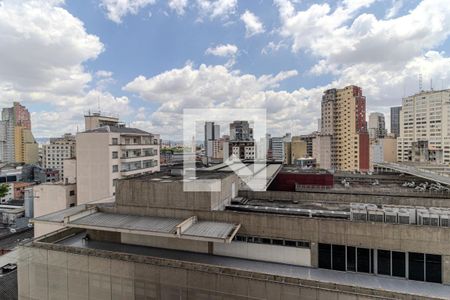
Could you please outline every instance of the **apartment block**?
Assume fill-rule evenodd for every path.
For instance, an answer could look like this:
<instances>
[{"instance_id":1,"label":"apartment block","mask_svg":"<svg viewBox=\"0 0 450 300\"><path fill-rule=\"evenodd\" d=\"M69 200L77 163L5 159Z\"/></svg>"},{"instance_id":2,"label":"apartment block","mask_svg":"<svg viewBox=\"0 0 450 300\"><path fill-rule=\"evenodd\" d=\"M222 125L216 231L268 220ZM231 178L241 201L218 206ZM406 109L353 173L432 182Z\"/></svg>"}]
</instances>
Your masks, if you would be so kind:
<instances>
[{"instance_id":1,"label":"apartment block","mask_svg":"<svg viewBox=\"0 0 450 300\"><path fill-rule=\"evenodd\" d=\"M110 198L115 195L115 189L116 181L121 178L159 171L160 167L159 144L159 135L152 134L139 129L123 127L120 123L114 126L108 125L76 134L76 173L78 203L84 203L88 201Z\"/></svg>"},{"instance_id":2,"label":"apartment block","mask_svg":"<svg viewBox=\"0 0 450 300\"><path fill-rule=\"evenodd\" d=\"M440 91L427 91L403 98L400 116L400 135L398 138L397 151L398 161L402 162L413 161L417 161L415 153L422 151L426 161L437 164L450 164L450 90L442 90Z\"/></svg>"},{"instance_id":3,"label":"apartment block","mask_svg":"<svg viewBox=\"0 0 450 300\"><path fill-rule=\"evenodd\" d=\"M367 130L366 115L366 98L363 96L361 88L356 86L349 86L342 89L332 89L325 91L322 100L322 106L321 123L322 135L329 135L332 137L331 150L331 161L332 169L344 171L364 171L369 169L369 138Z\"/></svg>"},{"instance_id":4,"label":"apartment block","mask_svg":"<svg viewBox=\"0 0 450 300\"><path fill-rule=\"evenodd\" d=\"M12 108L3 108L2 113L2 119L0 122L0 158L2 162L12 162L32 164L37 163L39 159L39 154L38 145L35 140L31 131L31 122L30 115L27 109L18 102L14 102Z\"/></svg>"},{"instance_id":5,"label":"apartment block","mask_svg":"<svg viewBox=\"0 0 450 300\"><path fill-rule=\"evenodd\" d=\"M59 170L61 178L64 178L64 160L69 159L73 159L75 156L76 148L75 136L71 134L65 134L61 137L55 138L50 138L49 144L43 146L43 158L42 162L44 168L49 168Z\"/></svg>"}]
</instances>

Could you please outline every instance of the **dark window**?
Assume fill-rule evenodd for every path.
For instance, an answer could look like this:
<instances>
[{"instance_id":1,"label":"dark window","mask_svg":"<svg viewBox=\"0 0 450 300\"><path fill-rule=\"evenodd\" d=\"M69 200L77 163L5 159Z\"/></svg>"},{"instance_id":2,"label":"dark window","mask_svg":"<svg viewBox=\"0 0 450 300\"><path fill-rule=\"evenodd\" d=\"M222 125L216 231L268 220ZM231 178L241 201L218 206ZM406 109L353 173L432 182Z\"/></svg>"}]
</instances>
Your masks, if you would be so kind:
<instances>
[{"instance_id":1,"label":"dark window","mask_svg":"<svg viewBox=\"0 0 450 300\"><path fill-rule=\"evenodd\" d=\"M70 207L74 207L75 205L75 203L71 203L70 206Z\"/></svg>"},{"instance_id":2,"label":"dark window","mask_svg":"<svg viewBox=\"0 0 450 300\"><path fill-rule=\"evenodd\" d=\"M334 270L345 271L346 268L345 263L345 246L337 245L332 245L332 262L333 266L332 269Z\"/></svg>"},{"instance_id":3,"label":"dark window","mask_svg":"<svg viewBox=\"0 0 450 300\"><path fill-rule=\"evenodd\" d=\"M239 241L244 241L245 242L246 241L246 237L244 236L236 236L236 240Z\"/></svg>"},{"instance_id":4,"label":"dark window","mask_svg":"<svg viewBox=\"0 0 450 300\"><path fill-rule=\"evenodd\" d=\"M424 281L424 254L422 253L416 253L410 252L409 255L409 279L413 280Z\"/></svg>"},{"instance_id":5,"label":"dark window","mask_svg":"<svg viewBox=\"0 0 450 300\"><path fill-rule=\"evenodd\" d=\"M296 241L286 240L285 241L285 246L294 247L296 247Z\"/></svg>"},{"instance_id":6,"label":"dark window","mask_svg":"<svg viewBox=\"0 0 450 300\"><path fill-rule=\"evenodd\" d=\"M258 237L254 237L253 240L254 243L262 243L262 239Z\"/></svg>"},{"instance_id":7,"label":"dark window","mask_svg":"<svg viewBox=\"0 0 450 300\"><path fill-rule=\"evenodd\" d=\"M113 151L112 154L112 159L117 159L118 157L118 152L117 151Z\"/></svg>"},{"instance_id":8,"label":"dark window","mask_svg":"<svg viewBox=\"0 0 450 300\"><path fill-rule=\"evenodd\" d=\"M272 242L273 245L283 245L283 240L275 239L273 239Z\"/></svg>"},{"instance_id":9,"label":"dark window","mask_svg":"<svg viewBox=\"0 0 450 300\"><path fill-rule=\"evenodd\" d=\"M112 172L118 172L118 168L119 170L118 165L113 165L112 168Z\"/></svg>"},{"instance_id":10,"label":"dark window","mask_svg":"<svg viewBox=\"0 0 450 300\"><path fill-rule=\"evenodd\" d=\"M72 189L69 193L70 196L74 196L75 195L75 191L73 190Z\"/></svg>"},{"instance_id":11,"label":"dark window","mask_svg":"<svg viewBox=\"0 0 450 300\"><path fill-rule=\"evenodd\" d=\"M356 271L355 251L356 251L355 247L347 247L347 270L350 271Z\"/></svg>"},{"instance_id":12,"label":"dark window","mask_svg":"<svg viewBox=\"0 0 450 300\"><path fill-rule=\"evenodd\" d=\"M391 262L390 251L383 250L379 250L377 251L378 255L377 265L378 269L378 274L387 275L391 275Z\"/></svg>"},{"instance_id":13,"label":"dark window","mask_svg":"<svg viewBox=\"0 0 450 300\"><path fill-rule=\"evenodd\" d=\"M330 269L331 269L331 245L329 244L323 244L319 243L318 247L319 257L319 268Z\"/></svg>"},{"instance_id":14,"label":"dark window","mask_svg":"<svg viewBox=\"0 0 450 300\"><path fill-rule=\"evenodd\" d=\"M112 138L112 143L113 145L117 145L118 143L118 139L116 138Z\"/></svg>"},{"instance_id":15,"label":"dark window","mask_svg":"<svg viewBox=\"0 0 450 300\"><path fill-rule=\"evenodd\" d=\"M442 274L441 257L440 255L436 255L426 254L426 281L429 282L442 283Z\"/></svg>"},{"instance_id":16,"label":"dark window","mask_svg":"<svg viewBox=\"0 0 450 300\"><path fill-rule=\"evenodd\" d=\"M405 259L405 254L404 252L400 252L392 251L392 276L402 277L406 277L405 266L406 266Z\"/></svg>"},{"instance_id":17,"label":"dark window","mask_svg":"<svg viewBox=\"0 0 450 300\"><path fill-rule=\"evenodd\" d=\"M262 243L265 244L271 244L271 239L267 238L262 238Z\"/></svg>"},{"instance_id":18,"label":"dark window","mask_svg":"<svg viewBox=\"0 0 450 300\"><path fill-rule=\"evenodd\" d=\"M369 257L370 253L369 249L363 248L357 248L357 272L361 272L368 273L370 272L370 259Z\"/></svg>"}]
</instances>

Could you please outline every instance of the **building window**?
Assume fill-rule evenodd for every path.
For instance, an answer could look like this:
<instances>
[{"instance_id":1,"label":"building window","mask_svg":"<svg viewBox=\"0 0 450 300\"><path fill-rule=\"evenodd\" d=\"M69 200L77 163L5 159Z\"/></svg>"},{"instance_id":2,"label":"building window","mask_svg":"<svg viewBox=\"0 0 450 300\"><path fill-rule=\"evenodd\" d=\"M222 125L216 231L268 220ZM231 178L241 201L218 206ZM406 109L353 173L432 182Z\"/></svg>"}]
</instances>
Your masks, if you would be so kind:
<instances>
[{"instance_id":1,"label":"building window","mask_svg":"<svg viewBox=\"0 0 450 300\"><path fill-rule=\"evenodd\" d=\"M113 165L112 168L113 173L118 172L118 168L119 170L118 165Z\"/></svg>"},{"instance_id":2,"label":"building window","mask_svg":"<svg viewBox=\"0 0 450 300\"><path fill-rule=\"evenodd\" d=\"M409 279L421 281L424 281L424 254L422 253L418 253L410 252L409 255Z\"/></svg>"},{"instance_id":3,"label":"building window","mask_svg":"<svg viewBox=\"0 0 450 300\"><path fill-rule=\"evenodd\" d=\"M117 151L113 151L112 154L112 159L117 159L118 157L118 152Z\"/></svg>"},{"instance_id":4,"label":"building window","mask_svg":"<svg viewBox=\"0 0 450 300\"><path fill-rule=\"evenodd\" d=\"M112 138L112 144L114 145L118 145L118 138Z\"/></svg>"},{"instance_id":5,"label":"building window","mask_svg":"<svg viewBox=\"0 0 450 300\"><path fill-rule=\"evenodd\" d=\"M405 253L402 252L392 251L392 276L401 277L405 277L406 275L405 269L406 265L405 259Z\"/></svg>"},{"instance_id":6,"label":"building window","mask_svg":"<svg viewBox=\"0 0 450 300\"><path fill-rule=\"evenodd\" d=\"M427 282L443 283L442 282L442 272L441 257L440 255L436 255L426 254L425 256L426 264L426 268L425 266L426 272L425 277Z\"/></svg>"},{"instance_id":7,"label":"building window","mask_svg":"<svg viewBox=\"0 0 450 300\"><path fill-rule=\"evenodd\" d=\"M391 253L390 251L382 250L378 250L377 253L378 255L377 260L378 274L387 275L391 275Z\"/></svg>"},{"instance_id":8,"label":"building window","mask_svg":"<svg viewBox=\"0 0 450 300\"><path fill-rule=\"evenodd\" d=\"M332 269L334 270L345 271L346 269L345 247L346 246L338 245L332 245Z\"/></svg>"},{"instance_id":9,"label":"building window","mask_svg":"<svg viewBox=\"0 0 450 300\"><path fill-rule=\"evenodd\" d=\"M72 189L69 193L70 196L74 196L75 195L75 191L73 190Z\"/></svg>"},{"instance_id":10,"label":"building window","mask_svg":"<svg viewBox=\"0 0 450 300\"><path fill-rule=\"evenodd\" d=\"M331 245L329 244L323 244L319 243L318 247L319 261L319 268L330 269L331 269Z\"/></svg>"}]
</instances>

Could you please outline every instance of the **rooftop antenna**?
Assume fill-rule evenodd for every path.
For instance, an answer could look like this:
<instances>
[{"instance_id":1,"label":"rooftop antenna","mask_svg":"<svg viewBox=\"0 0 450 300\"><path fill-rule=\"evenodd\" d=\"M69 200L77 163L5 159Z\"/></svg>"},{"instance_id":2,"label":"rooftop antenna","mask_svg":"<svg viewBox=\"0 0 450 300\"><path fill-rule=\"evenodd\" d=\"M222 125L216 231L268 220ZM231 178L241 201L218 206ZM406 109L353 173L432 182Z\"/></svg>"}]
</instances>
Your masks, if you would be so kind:
<instances>
[{"instance_id":1,"label":"rooftop antenna","mask_svg":"<svg viewBox=\"0 0 450 300\"><path fill-rule=\"evenodd\" d=\"M422 75L420 72L419 77L419 92L422 92L423 90L423 84Z\"/></svg>"},{"instance_id":2,"label":"rooftop antenna","mask_svg":"<svg viewBox=\"0 0 450 300\"><path fill-rule=\"evenodd\" d=\"M433 90L433 80L431 77L430 82L430 88L432 92Z\"/></svg>"},{"instance_id":3,"label":"rooftop antenna","mask_svg":"<svg viewBox=\"0 0 450 300\"><path fill-rule=\"evenodd\" d=\"M100 100L99 95L97 101L98 99L98 112L100 113L101 112L100 107Z\"/></svg>"}]
</instances>

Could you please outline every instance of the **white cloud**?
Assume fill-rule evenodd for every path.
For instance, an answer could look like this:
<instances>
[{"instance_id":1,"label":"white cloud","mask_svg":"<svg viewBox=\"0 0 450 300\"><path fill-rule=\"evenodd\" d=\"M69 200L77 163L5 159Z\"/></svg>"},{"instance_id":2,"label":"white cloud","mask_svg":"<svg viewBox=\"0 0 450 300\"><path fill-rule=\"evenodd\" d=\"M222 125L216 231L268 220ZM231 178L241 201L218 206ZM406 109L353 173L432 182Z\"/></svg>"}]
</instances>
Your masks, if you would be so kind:
<instances>
[{"instance_id":1,"label":"white cloud","mask_svg":"<svg viewBox=\"0 0 450 300\"><path fill-rule=\"evenodd\" d=\"M319 60L311 70L311 75L331 74L337 79L331 84L336 87L342 87L349 84L356 84L362 87L368 98L368 108L387 112L388 106L400 104L402 96L417 92L418 73L422 73L427 82L431 78L441 86L448 87L448 66L450 59L447 53L435 51L450 35L450 8L446 0L423 0L405 15L386 19L377 19L374 15L360 12L374 1L341 2L333 11L328 4L313 5L302 11L296 11L292 3L286 0L277 0L282 25L279 31L285 42L290 42L293 53L304 52Z\"/></svg>"},{"instance_id":2,"label":"white cloud","mask_svg":"<svg viewBox=\"0 0 450 300\"><path fill-rule=\"evenodd\" d=\"M392 5L386 12L386 16L384 16L388 19L392 18L398 15L399 12L403 6L404 5L403 0L392 0Z\"/></svg>"},{"instance_id":3,"label":"white cloud","mask_svg":"<svg viewBox=\"0 0 450 300\"><path fill-rule=\"evenodd\" d=\"M238 51L238 47L236 45L228 44L222 44L213 48L209 48L205 51L205 55L206 54L223 57L228 57L236 55Z\"/></svg>"},{"instance_id":4,"label":"white cloud","mask_svg":"<svg viewBox=\"0 0 450 300\"><path fill-rule=\"evenodd\" d=\"M112 77L113 73L110 71L102 70L100 70L95 73L97 77L101 78L105 78Z\"/></svg>"},{"instance_id":5,"label":"white cloud","mask_svg":"<svg viewBox=\"0 0 450 300\"><path fill-rule=\"evenodd\" d=\"M20 1L8 0L0 3L0 105L5 106L10 106L12 101L20 101L26 104L31 102L39 103L44 112L33 112L33 131L36 136L57 135L75 128L77 124L82 124L83 113L90 109L96 109L99 100L104 108L126 114L130 112L129 102L126 97L117 98L100 88L92 90L93 76L85 70L84 65L86 61L96 59L105 48L98 37L87 32L82 22L63 8L63 1ZM96 85L111 79L112 73L107 71L99 71L95 73Z\"/></svg>"},{"instance_id":6,"label":"white cloud","mask_svg":"<svg viewBox=\"0 0 450 300\"><path fill-rule=\"evenodd\" d=\"M234 14L236 10L237 6L237 0L197 0L197 5L199 12L202 17L209 17L210 19L214 19L218 17L220 18L227 19L229 15Z\"/></svg>"},{"instance_id":7,"label":"white cloud","mask_svg":"<svg viewBox=\"0 0 450 300\"><path fill-rule=\"evenodd\" d=\"M106 10L107 16L110 20L116 23L121 23L123 17L129 14L137 14L139 10L147 6L155 3L155 0L101 0L101 6ZM175 0L170 2L180 2Z\"/></svg>"},{"instance_id":8,"label":"white cloud","mask_svg":"<svg viewBox=\"0 0 450 300\"><path fill-rule=\"evenodd\" d=\"M185 11L186 8L188 4L188 0L168 0L168 4L171 9L175 11L178 15L184 15Z\"/></svg>"},{"instance_id":9,"label":"white cloud","mask_svg":"<svg viewBox=\"0 0 450 300\"><path fill-rule=\"evenodd\" d=\"M317 103L315 97L319 91L315 89L310 90L300 89L294 92L274 91L281 81L298 75L296 70L285 71L272 75L263 75L258 77L251 74L242 74L237 71L233 71L221 65L212 66L202 65L195 69L192 65L186 65L185 67L171 70L149 78L140 75L127 84L123 89L136 94L143 99L154 103L159 107L145 120L150 128L157 128L167 136L181 136L181 121L180 114L184 108L267 108L269 113L269 127L278 133L290 127L295 132L306 132L310 129L316 129L311 119L317 116ZM301 113L302 119L298 120Z\"/></svg>"},{"instance_id":10,"label":"white cloud","mask_svg":"<svg viewBox=\"0 0 450 300\"><path fill-rule=\"evenodd\" d=\"M220 57L225 57L229 59L225 65L227 68L231 68L236 62L236 56L238 53L238 47L235 45L229 44L225 44L227 45L219 45L213 48L208 48L205 52L205 54L210 55L212 55Z\"/></svg>"},{"instance_id":11,"label":"white cloud","mask_svg":"<svg viewBox=\"0 0 450 300\"><path fill-rule=\"evenodd\" d=\"M264 32L265 30L263 25L259 18L251 12L247 10L241 15L240 19L244 22L246 30L246 37L250 37Z\"/></svg>"}]
</instances>

